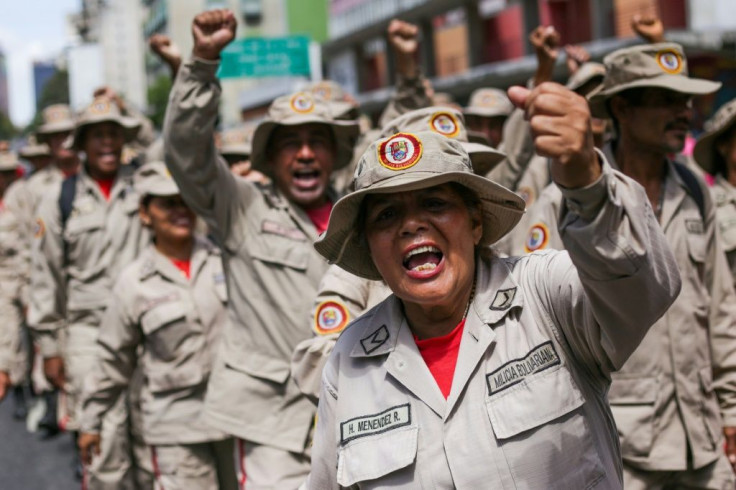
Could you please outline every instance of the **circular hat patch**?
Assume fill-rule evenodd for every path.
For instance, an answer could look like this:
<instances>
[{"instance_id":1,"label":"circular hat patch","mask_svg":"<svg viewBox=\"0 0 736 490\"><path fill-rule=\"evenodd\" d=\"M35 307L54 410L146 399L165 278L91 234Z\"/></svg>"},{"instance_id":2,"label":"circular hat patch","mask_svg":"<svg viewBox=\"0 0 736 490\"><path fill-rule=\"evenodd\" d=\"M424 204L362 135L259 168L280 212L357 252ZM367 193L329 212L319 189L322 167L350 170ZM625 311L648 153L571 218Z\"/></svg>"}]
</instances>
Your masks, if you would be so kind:
<instances>
[{"instance_id":1,"label":"circular hat patch","mask_svg":"<svg viewBox=\"0 0 736 490\"><path fill-rule=\"evenodd\" d=\"M314 101L310 95L302 92L296 94L292 97L290 101L290 105L293 111L300 113L308 113L314 111Z\"/></svg>"},{"instance_id":2,"label":"circular hat patch","mask_svg":"<svg viewBox=\"0 0 736 490\"><path fill-rule=\"evenodd\" d=\"M98 99L93 102L89 109L92 114L96 114L101 115L110 113L111 109L111 105L109 100L103 99Z\"/></svg>"},{"instance_id":3,"label":"circular hat patch","mask_svg":"<svg viewBox=\"0 0 736 490\"><path fill-rule=\"evenodd\" d=\"M683 67L681 56L676 51L670 50L661 51L656 55L657 62L664 71L669 74L678 74L682 71Z\"/></svg>"},{"instance_id":4,"label":"circular hat patch","mask_svg":"<svg viewBox=\"0 0 736 490\"><path fill-rule=\"evenodd\" d=\"M312 92L314 96L323 100L330 100L331 94L331 88L326 84L319 84L313 88Z\"/></svg>"},{"instance_id":5,"label":"circular hat patch","mask_svg":"<svg viewBox=\"0 0 736 490\"><path fill-rule=\"evenodd\" d=\"M546 225L542 223L537 223L530 228L530 229L524 245L525 251L528 253L538 250L543 249L547 246L549 239L549 231Z\"/></svg>"},{"instance_id":6,"label":"circular hat patch","mask_svg":"<svg viewBox=\"0 0 736 490\"><path fill-rule=\"evenodd\" d=\"M479 106L491 108L496 106L499 102L498 96L494 93L487 93L483 94L479 101Z\"/></svg>"},{"instance_id":7,"label":"circular hat patch","mask_svg":"<svg viewBox=\"0 0 736 490\"><path fill-rule=\"evenodd\" d=\"M63 121L71 118L70 111L65 107L57 107L49 107L44 113L44 117L45 121L50 123L53 122Z\"/></svg>"},{"instance_id":8,"label":"circular hat patch","mask_svg":"<svg viewBox=\"0 0 736 490\"><path fill-rule=\"evenodd\" d=\"M391 170L403 170L411 167L417 163L421 157L422 153L422 144L417 137L412 134L406 133L398 133L382 142L378 147L378 158L381 165Z\"/></svg>"},{"instance_id":9,"label":"circular hat patch","mask_svg":"<svg viewBox=\"0 0 736 490\"><path fill-rule=\"evenodd\" d=\"M332 300L325 301L318 305L314 318L314 328L317 334L322 335L332 334L341 332L345 328L349 322L349 314L345 306L338 301Z\"/></svg>"},{"instance_id":10,"label":"circular hat patch","mask_svg":"<svg viewBox=\"0 0 736 490\"><path fill-rule=\"evenodd\" d=\"M430 121L430 129L447 137L453 138L459 134L460 127L457 121L453 115L447 112L438 112L433 115Z\"/></svg>"}]
</instances>

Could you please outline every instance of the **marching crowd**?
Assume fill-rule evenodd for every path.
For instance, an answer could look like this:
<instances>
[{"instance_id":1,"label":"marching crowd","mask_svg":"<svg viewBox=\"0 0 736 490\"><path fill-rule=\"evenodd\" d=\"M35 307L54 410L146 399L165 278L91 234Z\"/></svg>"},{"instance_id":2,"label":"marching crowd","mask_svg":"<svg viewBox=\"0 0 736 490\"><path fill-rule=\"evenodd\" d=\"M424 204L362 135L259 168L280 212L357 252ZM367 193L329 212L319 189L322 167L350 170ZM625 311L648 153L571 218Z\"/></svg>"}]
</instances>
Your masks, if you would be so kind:
<instances>
[{"instance_id":1,"label":"marching crowd","mask_svg":"<svg viewBox=\"0 0 736 490\"><path fill-rule=\"evenodd\" d=\"M19 153L0 149L0 399L12 392L20 419L29 390L46 403L40 426L49 437L63 430L75 435L83 489L327 489L331 488L734 489L736 482L736 100L725 104L710 119L689 153L694 97L717 92L721 83L690 77L683 47L666 41L659 19L636 17L633 28L645 42L613 52L596 64L580 46L561 46L555 28L540 26L529 35L537 57L536 72L526 87L478 89L462 108L447 95L435 92L417 64L418 28L393 19L387 33L397 76L396 90L375 126L338 84L325 80L273 100L264 119L218 131L220 85L216 76L221 52L236 36L236 18L228 10L211 10L193 19L194 48L187 60L165 35L150 38L150 48L169 65L174 79L162 133L158 138L150 121L108 87L95 91L93 101L78 115L62 104L44 108L42 125ZM563 55L570 76L565 85L553 82L553 67Z\"/></svg>"}]
</instances>

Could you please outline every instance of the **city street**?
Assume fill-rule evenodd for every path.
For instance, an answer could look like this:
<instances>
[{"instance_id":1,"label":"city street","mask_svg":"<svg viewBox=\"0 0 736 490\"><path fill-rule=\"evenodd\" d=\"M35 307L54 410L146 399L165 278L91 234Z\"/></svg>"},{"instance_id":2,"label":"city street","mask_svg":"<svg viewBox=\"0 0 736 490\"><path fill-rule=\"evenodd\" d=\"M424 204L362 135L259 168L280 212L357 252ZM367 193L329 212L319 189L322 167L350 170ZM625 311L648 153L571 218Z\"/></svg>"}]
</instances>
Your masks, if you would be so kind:
<instances>
[{"instance_id":1,"label":"city street","mask_svg":"<svg viewBox=\"0 0 736 490\"><path fill-rule=\"evenodd\" d=\"M10 395L0 403L0 432L2 440L0 447L0 490L75 490L80 488L80 483L74 480L73 461L73 447L70 435L65 433L49 440L41 440L39 433L30 433L26 430L25 423L12 418L13 403Z\"/></svg>"}]
</instances>

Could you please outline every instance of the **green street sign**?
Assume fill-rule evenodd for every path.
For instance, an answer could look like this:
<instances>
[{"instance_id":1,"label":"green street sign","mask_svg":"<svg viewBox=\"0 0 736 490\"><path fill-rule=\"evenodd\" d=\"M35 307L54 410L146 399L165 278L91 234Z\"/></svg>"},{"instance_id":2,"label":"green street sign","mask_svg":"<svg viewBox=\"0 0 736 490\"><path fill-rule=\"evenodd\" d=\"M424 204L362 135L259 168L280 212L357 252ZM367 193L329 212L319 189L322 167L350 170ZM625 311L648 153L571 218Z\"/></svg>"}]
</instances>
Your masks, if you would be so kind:
<instances>
[{"instance_id":1,"label":"green street sign","mask_svg":"<svg viewBox=\"0 0 736 490\"><path fill-rule=\"evenodd\" d=\"M310 76L309 49L310 39L305 36L291 36L276 38L244 38L233 41L221 54L221 63L218 73L219 78L268 77L289 76L301 75Z\"/></svg>"}]
</instances>

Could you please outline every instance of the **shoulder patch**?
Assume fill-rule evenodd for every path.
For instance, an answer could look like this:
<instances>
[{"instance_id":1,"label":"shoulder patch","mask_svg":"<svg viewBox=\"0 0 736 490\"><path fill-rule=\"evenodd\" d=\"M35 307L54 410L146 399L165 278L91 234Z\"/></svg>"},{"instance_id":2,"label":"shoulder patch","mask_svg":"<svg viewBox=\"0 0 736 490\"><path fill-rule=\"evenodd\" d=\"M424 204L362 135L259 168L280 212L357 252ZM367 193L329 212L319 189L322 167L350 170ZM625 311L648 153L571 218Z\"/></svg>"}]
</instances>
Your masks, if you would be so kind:
<instances>
[{"instance_id":1,"label":"shoulder patch","mask_svg":"<svg viewBox=\"0 0 736 490\"><path fill-rule=\"evenodd\" d=\"M544 249L547 245L549 241L549 230L544 223L539 222L532 226L529 231L523 247L528 254L536 250Z\"/></svg>"},{"instance_id":2,"label":"shoulder patch","mask_svg":"<svg viewBox=\"0 0 736 490\"><path fill-rule=\"evenodd\" d=\"M37 240L38 239L44 236L46 228L44 222L42 218L38 218L37 217L36 222L34 229L34 236Z\"/></svg>"},{"instance_id":3,"label":"shoulder patch","mask_svg":"<svg viewBox=\"0 0 736 490\"><path fill-rule=\"evenodd\" d=\"M535 347L522 357L508 361L492 372L486 375L489 396L492 396L523 381L528 377L562 363L552 341L547 341Z\"/></svg>"},{"instance_id":4,"label":"shoulder patch","mask_svg":"<svg viewBox=\"0 0 736 490\"><path fill-rule=\"evenodd\" d=\"M314 316L314 331L319 335L327 335L341 332L348 324L350 320L350 316L348 311L344 304L336 300L329 300L320 303L316 309Z\"/></svg>"},{"instance_id":5,"label":"shoulder patch","mask_svg":"<svg viewBox=\"0 0 736 490\"><path fill-rule=\"evenodd\" d=\"M493 310L503 311L511 307L517 291L516 287L512 288L497 291L497 292L489 308Z\"/></svg>"},{"instance_id":6,"label":"shoulder patch","mask_svg":"<svg viewBox=\"0 0 736 490\"><path fill-rule=\"evenodd\" d=\"M363 348L365 354L369 354L373 352L385 343L389 338L389 333L387 328L384 324L379 328L360 341Z\"/></svg>"},{"instance_id":7,"label":"shoulder patch","mask_svg":"<svg viewBox=\"0 0 736 490\"><path fill-rule=\"evenodd\" d=\"M343 445L353 440L358 438L382 433L402 427L407 426L411 424L411 405L407 402L406 404L395 406L376 414L367 415L354 418L341 423L340 426L340 444Z\"/></svg>"}]
</instances>

